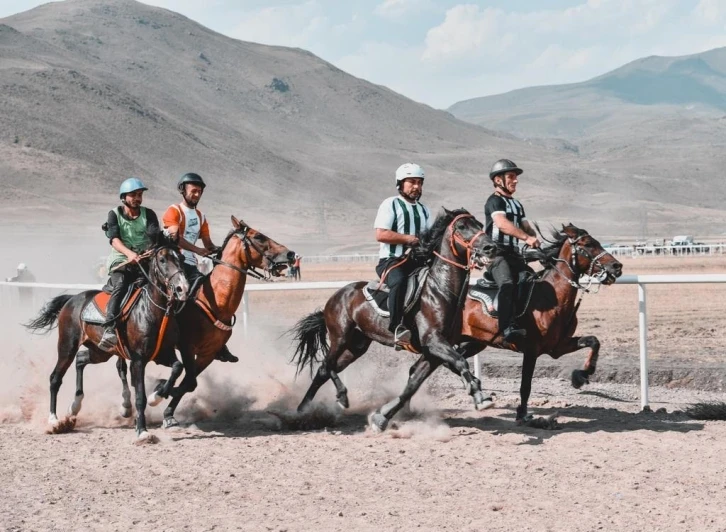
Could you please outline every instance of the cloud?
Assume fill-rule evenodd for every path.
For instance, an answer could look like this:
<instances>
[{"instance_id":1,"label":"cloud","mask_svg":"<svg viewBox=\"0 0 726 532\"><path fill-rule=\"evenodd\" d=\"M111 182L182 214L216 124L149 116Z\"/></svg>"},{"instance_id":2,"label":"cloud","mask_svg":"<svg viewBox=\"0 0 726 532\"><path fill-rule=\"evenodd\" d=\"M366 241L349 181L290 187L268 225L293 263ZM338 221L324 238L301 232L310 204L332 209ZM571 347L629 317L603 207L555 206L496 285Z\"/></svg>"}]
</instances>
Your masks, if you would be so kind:
<instances>
[{"instance_id":1,"label":"cloud","mask_svg":"<svg viewBox=\"0 0 726 532\"><path fill-rule=\"evenodd\" d=\"M334 25L326 15L322 6L317 1L309 1L302 3L289 5L269 7L245 13L241 21L234 26L227 34L240 40L256 42L264 44L298 47L313 47L315 42L318 41L321 33L331 31Z\"/></svg>"},{"instance_id":2,"label":"cloud","mask_svg":"<svg viewBox=\"0 0 726 532\"><path fill-rule=\"evenodd\" d=\"M418 13L425 10L433 9L435 6L432 0L384 0L382 4L377 5L374 10L374 14L384 18L395 19L414 13Z\"/></svg>"},{"instance_id":3,"label":"cloud","mask_svg":"<svg viewBox=\"0 0 726 532\"><path fill-rule=\"evenodd\" d=\"M702 23L707 26L722 26L726 24L726 4L721 0L700 0L695 9L694 10L694 14L700 23Z\"/></svg>"}]
</instances>

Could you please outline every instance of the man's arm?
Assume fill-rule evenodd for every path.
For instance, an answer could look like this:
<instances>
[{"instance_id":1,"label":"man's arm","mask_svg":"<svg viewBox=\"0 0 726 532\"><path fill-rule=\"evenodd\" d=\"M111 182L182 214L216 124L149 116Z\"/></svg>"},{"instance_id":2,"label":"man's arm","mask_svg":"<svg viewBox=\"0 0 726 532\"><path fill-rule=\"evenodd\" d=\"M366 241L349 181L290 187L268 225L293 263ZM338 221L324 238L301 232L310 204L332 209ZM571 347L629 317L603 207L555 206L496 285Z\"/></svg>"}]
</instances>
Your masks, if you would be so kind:
<instances>
[{"instance_id":1,"label":"man's arm","mask_svg":"<svg viewBox=\"0 0 726 532\"><path fill-rule=\"evenodd\" d=\"M522 220L522 227L523 229L528 235L537 237L537 234L533 226L529 222L529 221L525 219L526 220Z\"/></svg>"},{"instance_id":2,"label":"man's arm","mask_svg":"<svg viewBox=\"0 0 726 532\"><path fill-rule=\"evenodd\" d=\"M138 254L126 247L123 243L120 238L116 237L111 240L111 246L117 251L121 253L126 256L129 261L134 261L138 258Z\"/></svg>"},{"instance_id":3,"label":"man's arm","mask_svg":"<svg viewBox=\"0 0 726 532\"><path fill-rule=\"evenodd\" d=\"M502 233L509 235L523 241L531 247L539 247L539 241L534 234L531 235L523 229L517 227L510 221L508 219L504 213L496 213L492 215L492 221ZM527 221L527 225L531 228Z\"/></svg>"},{"instance_id":4,"label":"man's arm","mask_svg":"<svg viewBox=\"0 0 726 532\"><path fill-rule=\"evenodd\" d=\"M419 240L417 236L401 234L391 230L387 229L376 228L376 240L381 243L388 244L412 246L418 244Z\"/></svg>"}]
</instances>

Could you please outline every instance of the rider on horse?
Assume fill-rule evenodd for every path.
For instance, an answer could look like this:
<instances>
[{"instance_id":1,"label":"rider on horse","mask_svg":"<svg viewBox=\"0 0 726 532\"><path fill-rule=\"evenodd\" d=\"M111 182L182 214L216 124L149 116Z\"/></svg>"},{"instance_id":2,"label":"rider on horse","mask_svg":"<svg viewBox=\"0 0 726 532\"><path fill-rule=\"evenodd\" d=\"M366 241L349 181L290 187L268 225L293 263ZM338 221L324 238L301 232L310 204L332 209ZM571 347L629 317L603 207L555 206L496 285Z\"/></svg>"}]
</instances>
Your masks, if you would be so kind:
<instances>
[{"instance_id":1,"label":"rider on horse","mask_svg":"<svg viewBox=\"0 0 726 532\"><path fill-rule=\"evenodd\" d=\"M403 323L403 306L408 276L417 266L413 260L408 260L407 250L418 243L420 234L431 227L433 221L429 209L418 201L423 193L424 171L418 164L407 163L400 166L395 172L396 184L399 194L385 199L380 206L374 224L376 231L376 240L380 243L379 262L375 271L389 287L389 304L390 322L389 329L394 335L397 348L411 342L411 333Z\"/></svg>"},{"instance_id":2,"label":"rider on horse","mask_svg":"<svg viewBox=\"0 0 726 532\"><path fill-rule=\"evenodd\" d=\"M139 178L131 177L121 184L119 192L122 205L108 212L108 216L106 234L113 249L107 261L107 268L110 274L108 283L112 288L112 293L107 305L105 329L99 344L100 349L111 350L116 340L115 327L120 313L122 300L132 282L141 275L138 269L133 265L138 261L139 255L152 246L159 231L159 224L157 216L153 210L141 206L143 199L143 192L148 190ZM124 262L128 263L113 271L111 270Z\"/></svg>"},{"instance_id":3,"label":"rider on horse","mask_svg":"<svg viewBox=\"0 0 726 532\"><path fill-rule=\"evenodd\" d=\"M526 265L519 251L516 240L521 240L531 247L535 248L540 246L540 242L532 225L527 221L522 203L513 198L518 182L518 176L524 172L512 160L500 159L494 163L489 175L496 190L488 199L485 206L486 233L498 246L500 251L489 266L489 272L499 288L498 299L498 313L499 329L503 334L504 340L509 342L526 336L526 330L517 328L515 321L516 310L515 306L518 274L526 269Z\"/></svg>"},{"instance_id":4,"label":"rider on horse","mask_svg":"<svg viewBox=\"0 0 726 532\"><path fill-rule=\"evenodd\" d=\"M219 249L211 240L209 227L206 217L197 207L206 186L201 176L195 173L187 173L182 175L177 184L177 188L182 197L182 202L169 206L163 217L164 228L171 237L177 240L184 256L183 267L190 286L194 285L195 281L203 275L198 268L196 255L207 256L213 254ZM230 353L226 345L216 354L216 359L225 362L238 362L239 358ZM204 248L197 247L196 242L201 238Z\"/></svg>"}]
</instances>

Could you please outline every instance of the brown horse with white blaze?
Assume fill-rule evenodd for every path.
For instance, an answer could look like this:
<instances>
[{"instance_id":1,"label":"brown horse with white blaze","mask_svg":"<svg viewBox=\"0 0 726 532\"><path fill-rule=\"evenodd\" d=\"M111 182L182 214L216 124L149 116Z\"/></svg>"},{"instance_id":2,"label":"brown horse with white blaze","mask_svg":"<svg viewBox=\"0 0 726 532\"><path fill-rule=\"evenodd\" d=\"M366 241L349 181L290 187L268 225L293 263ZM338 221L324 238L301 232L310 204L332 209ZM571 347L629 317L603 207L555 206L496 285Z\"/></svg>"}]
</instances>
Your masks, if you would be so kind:
<instances>
[{"instance_id":1,"label":"brown horse with white blaze","mask_svg":"<svg viewBox=\"0 0 726 532\"><path fill-rule=\"evenodd\" d=\"M254 268L263 268L268 275L277 276L286 268L290 266L295 256L294 252L232 216L232 228L221 247L220 258L214 258L215 267L177 317L180 330L179 346L195 355L195 371L186 373L180 385L169 392L172 398L164 413L163 427L167 428L178 425L174 413L183 396L197 387L196 377L212 363L216 354L231 338L235 314L242 300L248 275L259 276ZM166 387L166 381L160 381L150 399L151 405L156 404L168 395L158 392Z\"/></svg>"},{"instance_id":2,"label":"brown horse with white blaze","mask_svg":"<svg viewBox=\"0 0 726 532\"><path fill-rule=\"evenodd\" d=\"M579 306L577 294L580 290L589 291L588 287L580 285L580 278L584 275L597 278L605 285L612 285L622 273L622 264L602 248L601 244L586 231L569 224L557 232L553 232L553 239L548 246L540 250L528 250L527 257L539 259L545 267L534 284L526 311L519 319L519 325L527 330L527 337L514 344L505 343L499 330L497 318L485 313L480 302L467 298L464 313L460 351L467 357L473 356L489 346L521 352L523 359L520 393L521 402L517 410L516 420L524 423L532 418L526 411L537 358L544 353L556 359L566 354L585 348L590 350L583 369L572 371L572 384L576 389L589 382L589 377L595 372L601 344L596 336L574 336L578 323L576 314ZM420 360L417 364L423 366L427 363Z\"/></svg>"}]
</instances>

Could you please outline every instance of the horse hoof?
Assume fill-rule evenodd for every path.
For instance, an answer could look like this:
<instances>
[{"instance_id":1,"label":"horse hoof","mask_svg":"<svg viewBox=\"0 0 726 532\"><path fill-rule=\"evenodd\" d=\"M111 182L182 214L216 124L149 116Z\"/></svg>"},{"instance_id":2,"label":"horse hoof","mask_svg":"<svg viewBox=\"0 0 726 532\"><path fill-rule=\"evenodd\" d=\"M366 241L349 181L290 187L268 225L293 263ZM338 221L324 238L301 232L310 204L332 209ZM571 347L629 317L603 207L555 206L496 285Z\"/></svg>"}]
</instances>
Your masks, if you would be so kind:
<instances>
[{"instance_id":1,"label":"horse hoof","mask_svg":"<svg viewBox=\"0 0 726 532\"><path fill-rule=\"evenodd\" d=\"M518 426L525 425L529 423L534 419L533 415L528 413L524 416L516 419L516 423Z\"/></svg>"},{"instance_id":2,"label":"horse hoof","mask_svg":"<svg viewBox=\"0 0 726 532\"><path fill-rule=\"evenodd\" d=\"M68 412L68 416L76 416L80 412L84 396L83 394L75 396L74 400L69 407Z\"/></svg>"},{"instance_id":3,"label":"horse hoof","mask_svg":"<svg viewBox=\"0 0 726 532\"><path fill-rule=\"evenodd\" d=\"M164 399L164 398L160 396L157 392L158 391L154 391L147 399L147 404L152 407L154 407L160 404Z\"/></svg>"},{"instance_id":4,"label":"horse hoof","mask_svg":"<svg viewBox=\"0 0 726 532\"><path fill-rule=\"evenodd\" d=\"M130 407L124 407L122 406L119 413L122 418L127 418L131 417L132 413L132 408Z\"/></svg>"},{"instance_id":5,"label":"horse hoof","mask_svg":"<svg viewBox=\"0 0 726 532\"><path fill-rule=\"evenodd\" d=\"M491 396L484 397L482 393L478 393L474 395L475 410L483 410L491 408L494 406L494 402Z\"/></svg>"},{"instance_id":6,"label":"horse hoof","mask_svg":"<svg viewBox=\"0 0 726 532\"><path fill-rule=\"evenodd\" d=\"M173 417L168 417L170 418L164 418L162 425L163 428L166 429L174 427L178 427L179 425L178 421Z\"/></svg>"},{"instance_id":7,"label":"horse hoof","mask_svg":"<svg viewBox=\"0 0 726 532\"><path fill-rule=\"evenodd\" d=\"M374 412L368 417L369 424L374 433L380 433L386 430L389 421L384 415L378 412Z\"/></svg>"},{"instance_id":8,"label":"horse hoof","mask_svg":"<svg viewBox=\"0 0 726 532\"><path fill-rule=\"evenodd\" d=\"M147 431L143 431L137 435L136 444L155 444L159 442L159 438L152 434Z\"/></svg>"},{"instance_id":9,"label":"horse hoof","mask_svg":"<svg viewBox=\"0 0 726 532\"><path fill-rule=\"evenodd\" d=\"M337 403L342 409L346 409L349 408L349 401L347 395L342 395L337 398Z\"/></svg>"},{"instance_id":10,"label":"horse hoof","mask_svg":"<svg viewBox=\"0 0 726 532\"><path fill-rule=\"evenodd\" d=\"M589 380L588 375L584 370L573 370L571 377L571 383L574 388L579 389L585 384L589 384Z\"/></svg>"},{"instance_id":11,"label":"horse hoof","mask_svg":"<svg viewBox=\"0 0 726 532\"><path fill-rule=\"evenodd\" d=\"M48 420L48 424L52 427L57 427L60 423L56 415L54 414L50 414Z\"/></svg>"}]
</instances>

